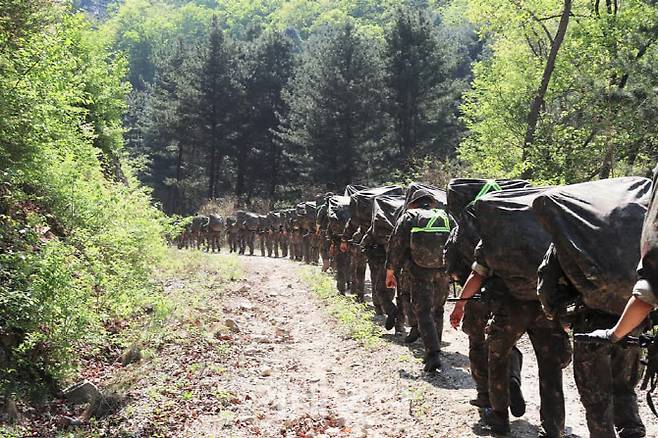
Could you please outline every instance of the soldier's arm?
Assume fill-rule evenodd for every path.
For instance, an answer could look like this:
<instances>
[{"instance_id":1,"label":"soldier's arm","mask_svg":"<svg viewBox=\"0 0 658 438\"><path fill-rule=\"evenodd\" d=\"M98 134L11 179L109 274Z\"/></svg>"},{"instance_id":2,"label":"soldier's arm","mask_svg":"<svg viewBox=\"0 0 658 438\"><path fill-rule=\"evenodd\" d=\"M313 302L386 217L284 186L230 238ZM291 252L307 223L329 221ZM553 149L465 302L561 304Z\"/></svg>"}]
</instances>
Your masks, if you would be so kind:
<instances>
[{"instance_id":1,"label":"soldier's arm","mask_svg":"<svg viewBox=\"0 0 658 438\"><path fill-rule=\"evenodd\" d=\"M346 242L348 241L352 238L358 227L356 225L352 220L353 219L349 219L345 227L343 232L342 241Z\"/></svg>"},{"instance_id":2,"label":"soldier's arm","mask_svg":"<svg viewBox=\"0 0 658 438\"><path fill-rule=\"evenodd\" d=\"M472 270L464 286L460 295L460 299L456 304L450 316L451 325L456 329L460 324L464 314L464 311L467 300L471 298L479 292L485 279L492 274L491 273L490 269L486 266L484 256L484 249L481 241L475 249L475 261L472 266Z\"/></svg>"},{"instance_id":3,"label":"soldier's arm","mask_svg":"<svg viewBox=\"0 0 658 438\"><path fill-rule=\"evenodd\" d=\"M408 254L410 242L411 226L411 220L404 214L398 221L394 230L389 240L387 248L387 252L386 269L389 270L395 271L400 268L406 255Z\"/></svg>"}]
</instances>

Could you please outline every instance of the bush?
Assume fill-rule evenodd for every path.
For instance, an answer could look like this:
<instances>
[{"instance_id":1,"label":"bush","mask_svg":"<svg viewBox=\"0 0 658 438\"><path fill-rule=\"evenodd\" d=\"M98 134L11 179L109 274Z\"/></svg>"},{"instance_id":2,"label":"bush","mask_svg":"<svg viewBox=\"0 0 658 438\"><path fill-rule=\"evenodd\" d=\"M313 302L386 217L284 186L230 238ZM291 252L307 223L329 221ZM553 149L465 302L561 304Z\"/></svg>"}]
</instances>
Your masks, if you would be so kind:
<instances>
[{"instance_id":1,"label":"bush","mask_svg":"<svg viewBox=\"0 0 658 438\"><path fill-rule=\"evenodd\" d=\"M126 72L125 62L110 52L85 19L49 2L31 2L32 9L21 8L21 0L10 0L9 14L19 10L23 19L7 22L17 24L10 28L0 26L0 45L10 49L0 52L3 73L0 80L0 300L0 392L20 392L46 384L53 387L74 369L84 345L100 341L104 334L104 323L115 318L127 317L154 300L150 279L166 250L164 235L171 227L170 221L152 205L149 193L138 184L131 169L122 159L121 117L128 88L123 78ZM20 23L34 23L26 14L34 14L40 24L19 29Z\"/></svg>"}]
</instances>

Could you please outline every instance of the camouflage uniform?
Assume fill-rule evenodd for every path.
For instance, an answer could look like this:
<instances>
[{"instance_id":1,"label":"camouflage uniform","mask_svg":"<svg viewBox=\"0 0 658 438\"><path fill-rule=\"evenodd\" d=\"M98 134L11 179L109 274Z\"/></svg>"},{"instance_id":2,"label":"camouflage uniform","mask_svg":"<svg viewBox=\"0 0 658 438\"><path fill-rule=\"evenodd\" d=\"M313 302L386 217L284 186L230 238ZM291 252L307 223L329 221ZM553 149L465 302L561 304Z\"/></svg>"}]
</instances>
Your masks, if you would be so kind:
<instances>
[{"instance_id":1,"label":"camouflage uniform","mask_svg":"<svg viewBox=\"0 0 658 438\"><path fill-rule=\"evenodd\" d=\"M386 287L386 252L384 248L380 246L369 246L366 250L366 254L369 268L371 273L371 284L373 305L377 314L385 313L387 315L397 315L397 307L394 302L395 294L395 290ZM404 327L402 318L396 318L396 332L404 331Z\"/></svg>"},{"instance_id":2,"label":"camouflage uniform","mask_svg":"<svg viewBox=\"0 0 658 438\"><path fill-rule=\"evenodd\" d=\"M350 261L349 254L341 252L339 248L340 246L342 234L337 234L330 229L327 230L327 238L330 244L330 252L336 265L336 283L338 292L345 296L347 290L350 286L349 276L350 274Z\"/></svg>"},{"instance_id":3,"label":"camouflage uniform","mask_svg":"<svg viewBox=\"0 0 658 438\"><path fill-rule=\"evenodd\" d=\"M238 251L238 242L237 231L236 226L233 224L227 226L227 238L229 246L229 249L230 253L234 253Z\"/></svg>"},{"instance_id":4,"label":"camouflage uniform","mask_svg":"<svg viewBox=\"0 0 658 438\"><path fill-rule=\"evenodd\" d=\"M410 327L417 327L417 320L411 304L411 300L412 278L410 273L411 265L410 259L403 263L403 267L395 274L398 280L397 299L398 306L403 316L403 320L406 319L407 323Z\"/></svg>"},{"instance_id":5,"label":"camouflage uniform","mask_svg":"<svg viewBox=\"0 0 658 438\"><path fill-rule=\"evenodd\" d=\"M562 369L569 363L571 352L567 347L568 337L558 322L547 320L539 301L522 301L512 297L498 277L494 277L486 264L483 245L480 241L475 251L475 261L472 268L476 272L496 284L489 292L493 315L486 328L488 349L489 397L492 408L500 417L507 418L510 404L510 388L509 381L511 356L515 345L522 336L527 333L533 346L537 359L539 373L541 436L558 438L563 436L565 421L565 410L562 377Z\"/></svg>"},{"instance_id":6,"label":"camouflage uniform","mask_svg":"<svg viewBox=\"0 0 658 438\"><path fill-rule=\"evenodd\" d=\"M240 245L240 254L245 254L247 247L249 250L249 255L254 255L255 237L255 232L247 229L242 228L239 233Z\"/></svg>"},{"instance_id":7,"label":"camouflage uniform","mask_svg":"<svg viewBox=\"0 0 658 438\"><path fill-rule=\"evenodd\" d=\"M319 255L320 251L320 248L322 244L322 238L318 234L311 230L309 230L310 238L310 243L311 249L310 258L311 264L316 265L318 264Z\"/></svg>"},{"instance_id":8,"label":"camouflage uniform","mask_svg":"<svg viewBox=\"0 0 658 438\"><path fill-rule=\"evenodd\" d=\"M469 351L470 371L476 385L476 389L479 400L489 400L489 384L488 347L485 336L485 330L488 322L491 316L491 306L489 302L485 300L471 300L466 303L464 316L462 326L462 330L469 336ZM521 383L521 373L523 358L522 354L515 345L512 350L509 373L510 380L515 379Z\"/></svg>"},{"instance_id":9,"label":"camouflage uniform","mask_svg":"<svg viewBox=\"0 0 658 438\"><path fill-rule=\"evenodd\" d=\"M266 256L266 248L267 232L264 230L258 230L257 232L258 240L261 256L264 257Z\"/></svg>"},{"instance_id":10,"label":"camouflage uniform","mask_svg":"<svg viewBox=\"0 0 658 438\"><path fill-rule=\"evenodd\" d=\"M291 236L291 242L293 251L292 254L294 260L301 261L303 260L303 239L302 230L298 227L294 227Z\"/></svg>"},{"instance_id":11,"label":"camouflage uniform","mask_svg":"<svg viewBox=\"0 0 658 438\"><path fill-rule=\"evenodd\" d=\"M283 227L281 227L278 233L278 241L281 251L281 255L282 257L286 257L288 256L289 246L289 235L287 230Z\"/></svg>"},{"instance_id":12,"label":"camouflage uniform","mask_svg":"<svg viewBox=\"0 0 658 438\"><path fill-rule=\"evenodd\" d=\"M361 229L351 219L346 225L342 236L341 243L348 243L348 249L347 253L350 261L350 271L351 293L355 295L360 302L364 302L365 278L367 259L360 244L363 236ZM373 304L375 301L375 294L373 291Z\"/></svg>"},{"instance_id":13,"label":"camouflage uniform","mask_svg":"<svg viewBox=\"0 0 658 438\"><path fill-rule=\"evenodd\" d=\"M409 277L411 296L411 307L415 315L425 350L427 356L440 352L442 335L444 306L449 294L449 283L448 278L444 270L423 268L415 264L412 259L410 243L413 225L413 217L405 213L398 221L389 241L385 268L398 272L404 265Z\"/></svg>"},{"instance_id":14,"label":"camouflage uniform","mask_svg":"<svg viewBox=\"0 0 658 438\"><path fill-rule=\"evenodd\" d=\"M591 438L640 438L646 436L646 431L638 412L638 404L635 389L641 377L640 352L639 347L624 347L612 344L591 344L576 342L574 348L574 374L581 400L585 408L588 427ZM574 324L574 332L582 333L613 326L619 317L589 310L584 312Z\"/></svg>"}]
</instances>

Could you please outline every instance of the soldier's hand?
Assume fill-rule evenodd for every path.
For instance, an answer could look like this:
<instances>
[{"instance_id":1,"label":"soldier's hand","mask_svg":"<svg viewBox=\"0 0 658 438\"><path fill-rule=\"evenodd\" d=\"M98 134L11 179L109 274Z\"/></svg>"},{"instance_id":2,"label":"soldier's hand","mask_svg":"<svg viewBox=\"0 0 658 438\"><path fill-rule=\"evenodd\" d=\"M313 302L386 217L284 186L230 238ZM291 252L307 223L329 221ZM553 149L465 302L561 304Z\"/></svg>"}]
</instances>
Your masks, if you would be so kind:
<instances>
[{"instance_id":1,"label":"soldier's hand","mask_svg":"<svg viewBox=\"0 0 658 438\"><path fill-rule=\"evenodd\" d=\"M451 325L455 330L459 328L464 315L465 301L460 301L456 303L456 304L450 316L450 321Z\"/></svg>"},{"instance_id":2,"label":"soldier's hand","mask_svg":"<svg viewBox=\"0 0 658 438\"><path fill-rule=\"evenodd\" d=\"M578 333L574 334L574 341L584 343L613 343L617 342L612 329L600 329L592 332L586 333Z\"/></svg>"},{"instance_id":3,"label":"soldier's hand","mask_svg":"<svg viewBox=\"0 0 658 438\"><path fill-rule=\"evenodd\" d=\"M340 251L344 253L348 251L348 243L343 241L342 241L340 245Z\"/></svg>"},{"instance_id":4,"label":"soldier's hand","mask_svg":"<svg viewBox=\"0 0 658 438\"><path fill-rule=\"evenodd\" d=\"M397 289L397 280L395 276L394 271L390 269L386 271L386 287L390 289Z\"/></svg>"}]
</instances>

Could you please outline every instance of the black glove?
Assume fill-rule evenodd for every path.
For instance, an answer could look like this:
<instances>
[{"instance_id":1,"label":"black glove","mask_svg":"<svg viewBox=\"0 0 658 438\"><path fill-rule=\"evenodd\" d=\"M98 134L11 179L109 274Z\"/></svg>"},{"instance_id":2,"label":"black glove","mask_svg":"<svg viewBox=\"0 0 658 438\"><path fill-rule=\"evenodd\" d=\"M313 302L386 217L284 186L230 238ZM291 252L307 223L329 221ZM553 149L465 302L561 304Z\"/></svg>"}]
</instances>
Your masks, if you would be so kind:
<instances>
[{"instance_id":1,"label":"black glove","mask_svg":"<svg viewBox=\"0 0 658 438\"><path fill-rule=\"evenodd\" d=\"M580 333L574 334L574 338L575 342L590 343L599 343L601 344L614 343L618 340L614 337L614 333L612 329L600 329L592 332L586 333Z\"/></svg>"}]
</instances>

